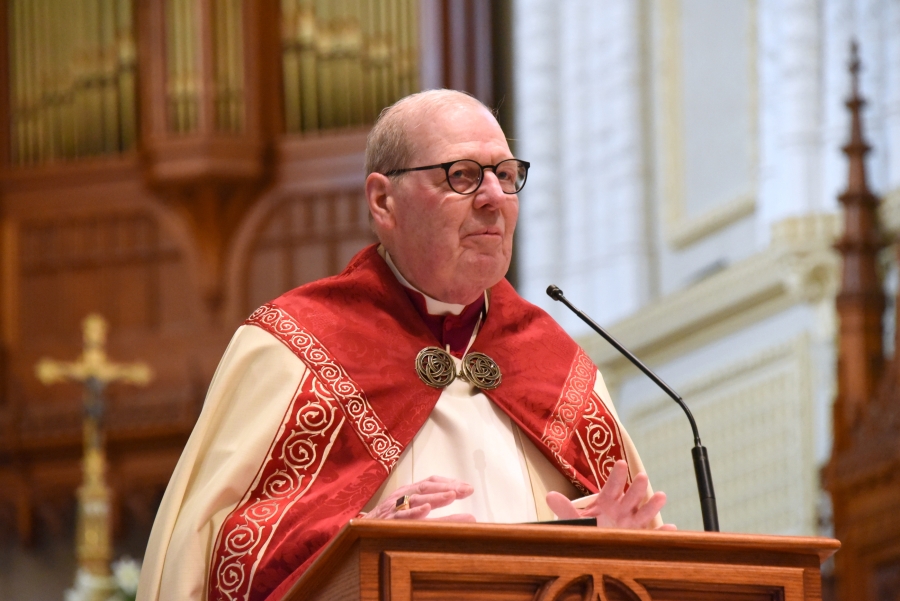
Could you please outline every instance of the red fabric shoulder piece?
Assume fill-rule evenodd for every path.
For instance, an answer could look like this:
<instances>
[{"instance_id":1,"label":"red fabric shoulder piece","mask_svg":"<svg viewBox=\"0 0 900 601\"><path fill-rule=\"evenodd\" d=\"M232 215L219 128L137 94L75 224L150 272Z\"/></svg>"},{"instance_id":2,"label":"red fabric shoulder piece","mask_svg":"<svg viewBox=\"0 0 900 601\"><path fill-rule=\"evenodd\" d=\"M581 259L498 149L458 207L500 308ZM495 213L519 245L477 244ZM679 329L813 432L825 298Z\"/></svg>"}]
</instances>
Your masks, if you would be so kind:
<instances>
[{"instance_id":1,"label":"red fabric shoulder piece","mask_svg":"<svg viewBox=\"0 0 900 601\"><path fill-rule=\"evenodd\" d=\"M626 459L624 445L618 424L594 390L597 368L583 350L579 348L563 389L553 413L544 430L541 440L555 455L564 472L574 481L576 472L565 456L579 456L578 450L582 451L583 457L593 476L598 489L605 484L615 462L620 459ZM577 441L578 449L569 449Z\"/></svg>"},{"instance_id":2,"label":"red fabric shoulder piece","mask_svg":"<svg viewBox=\"0 0 900 601\"><path fill-rule=\"evenodd\" d=\"M403 450L399 442L393 438L372 408L363 391L312 333L303 328L296 320L285 311L268 303L256 310L245 322L249 325L255 325L267 331L282 342L298 357L323 385L328 387L350 421L352 427L374 460L384 468L386 475L390 472Z\"/></svg>"}]
</instances>

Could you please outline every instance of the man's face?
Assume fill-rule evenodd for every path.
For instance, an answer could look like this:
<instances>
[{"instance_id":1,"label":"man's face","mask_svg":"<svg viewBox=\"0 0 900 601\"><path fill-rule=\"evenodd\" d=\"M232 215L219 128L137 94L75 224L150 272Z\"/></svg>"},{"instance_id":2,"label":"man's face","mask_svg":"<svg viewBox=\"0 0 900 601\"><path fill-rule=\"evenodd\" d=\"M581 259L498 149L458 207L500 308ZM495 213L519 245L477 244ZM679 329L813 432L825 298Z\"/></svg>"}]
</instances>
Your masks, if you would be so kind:
<instances>
[{"instance_id":1,"label":"man's face","mask_svg":"<svg viewBox=\"0 0 900 601\"><path fill-rule=\"evenodd\" d=\"M512 253L512 240L518 214L518 196L503 193L494 172L486 169L481 185L474 194L462 195L450 190L444 169L413 172L384 179L386 216L373 211L382 239L400 272L415 286L429 296L448 303L468 304L504 277L508 269ZM416 144L412 164L399 166L404 168L428 165L463 159L471 159L483 165L494 165L512 156L504 135L493 116L487 110L473 102L416 112L408 124Z\"/></svg>"}]
</instances>

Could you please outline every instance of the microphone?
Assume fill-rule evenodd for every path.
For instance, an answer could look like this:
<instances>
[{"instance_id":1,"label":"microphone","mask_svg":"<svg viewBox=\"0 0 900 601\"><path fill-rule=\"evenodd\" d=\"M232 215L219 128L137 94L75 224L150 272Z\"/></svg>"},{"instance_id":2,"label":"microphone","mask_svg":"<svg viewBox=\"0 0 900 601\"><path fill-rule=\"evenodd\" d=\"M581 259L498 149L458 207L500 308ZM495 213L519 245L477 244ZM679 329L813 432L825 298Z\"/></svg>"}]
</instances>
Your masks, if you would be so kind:
<instances>
[{"instance_id":1,"label":"microphone","mask_svg":"<svg viewBox=\"0 0 900 601\"><path fill-rule=\"evenodd\" d=\"M589 317L570 303L560 288L551 284L546 291L551 298L564 304L577 316L600 335L654 382L683 409L690 423L695 443L692 450L692 454L701 508L704 530L708 532L718 532L719 528L716 503L708 457L707 449L702 445L697 426L691 412L680 396L642 362Z\"/></svg>"}]
</instances>

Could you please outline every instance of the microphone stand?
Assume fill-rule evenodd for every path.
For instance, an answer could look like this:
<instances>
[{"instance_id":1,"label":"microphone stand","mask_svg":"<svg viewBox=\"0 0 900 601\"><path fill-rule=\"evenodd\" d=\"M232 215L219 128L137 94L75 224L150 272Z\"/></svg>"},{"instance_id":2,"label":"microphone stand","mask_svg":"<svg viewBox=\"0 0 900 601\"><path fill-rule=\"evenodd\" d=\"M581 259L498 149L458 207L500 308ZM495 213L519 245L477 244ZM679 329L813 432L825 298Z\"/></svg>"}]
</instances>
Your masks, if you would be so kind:
<instances>
[{"instance_id":1,"label":"microphone stand","mask_svg":"<svg viewBox=\"0 0 900 601\"><path fill-rule=\"evenodd\" d=\"M690 410L679 395L641 361L583 312L575 307L564 295L561 289L553 284L547 288L547 294L553 299L561 302L590 327L600 335L654 382L683 409L690 423L694 439L694 446L692 450L693 461L700 501L704 530L708 532L719 532L717 509L707 451L701 442L697 426Z\"/></svg>"}]
</instances>

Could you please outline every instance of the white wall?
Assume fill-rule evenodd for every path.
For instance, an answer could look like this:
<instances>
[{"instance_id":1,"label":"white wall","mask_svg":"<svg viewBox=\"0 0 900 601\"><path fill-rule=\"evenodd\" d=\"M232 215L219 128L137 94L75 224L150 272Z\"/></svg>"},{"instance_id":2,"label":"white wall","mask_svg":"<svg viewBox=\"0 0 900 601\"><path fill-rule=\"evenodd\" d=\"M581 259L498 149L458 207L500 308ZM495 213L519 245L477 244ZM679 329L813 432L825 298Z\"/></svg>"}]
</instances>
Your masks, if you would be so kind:
<instances>
[{"instance_id":1,"label":"white wall","mask_svg":"<svg viewBox=\"0 0 900 601\"><path fill-rule=\"evenodd\" d=\"M655 324L641 316L664 314L671 300L758 257L770 257L775 270L790 261L800 288L834 281L828 235L822 236L822 215L839 211L837 196L846 184L847 165L840 148L849 132L847 112L849 40L860 40L862 94L870 101L863 118L871 145L869 176L873 191L893 197L900 216L900 0L515 0L514 5L517 150L533 167L521 199L518 278L523 296L550 310L574 336L586 335L586 329L543 294L548 283L557 283L572 301L604 324L628 323L627 332L640 331L651 363L676 384L697 392L701 421L709 419L710 451L728 475L719 476L729 511L744 518L723 517L723 525L750 531L813 533L815 526L818 469L830 454L830 407L834 392L833 297L799 293L775 308L749 296L740 316L714 315L697 330L673 340L654 340ZM625 371L610 374L616 405L639 444L652 477L675 491L671 509L676 517L693 514L696 502L687 450L691 439L657 442L672 416L650 384ZM773 428L798 435L788 446L795 463L784 463L779 482L797 482L771 505L762 504L743 486L774 461L768 442L750 443ZM773 227L787 224L794 246L785 259L775 257ZM806 255L819 257L813 276L802 271ZM667 463L684 453L687 477ZM758 403L761 414L742 413L741 403ZM747 420L756 428L733 432ZM766 389L786 400L774 404ZM735 452L738 442L751 451Z\"/></svg>"}]
</instances>

